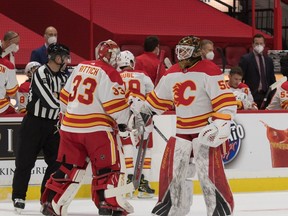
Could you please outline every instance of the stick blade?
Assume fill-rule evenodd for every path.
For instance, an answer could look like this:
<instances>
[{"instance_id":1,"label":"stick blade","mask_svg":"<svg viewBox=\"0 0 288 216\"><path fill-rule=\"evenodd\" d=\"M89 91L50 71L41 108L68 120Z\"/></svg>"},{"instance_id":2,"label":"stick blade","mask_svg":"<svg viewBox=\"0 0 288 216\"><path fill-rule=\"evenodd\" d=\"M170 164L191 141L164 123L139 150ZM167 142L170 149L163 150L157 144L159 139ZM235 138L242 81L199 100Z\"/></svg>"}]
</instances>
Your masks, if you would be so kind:
<instances>
[{"instance_id":1,"label":"stick blade","mask_svg":"<svg viewBox=\"0 0 288 216\"><path fill-rule=\"evenodd\" d=\"M285 82L287 81L287 77L285 76L283 77L279 80L271 85L270 87L271 91L272 91L277 88L277 87L281 85Z\"/></svg>"}]
</instances>

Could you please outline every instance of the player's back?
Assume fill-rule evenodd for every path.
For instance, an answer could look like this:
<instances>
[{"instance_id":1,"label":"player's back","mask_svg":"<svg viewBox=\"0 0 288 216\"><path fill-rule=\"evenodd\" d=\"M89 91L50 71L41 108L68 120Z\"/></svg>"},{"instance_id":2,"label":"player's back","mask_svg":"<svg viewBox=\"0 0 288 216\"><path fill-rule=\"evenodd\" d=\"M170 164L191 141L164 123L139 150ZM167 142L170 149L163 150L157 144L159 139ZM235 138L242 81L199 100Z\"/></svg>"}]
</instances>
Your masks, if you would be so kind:
<instances>
[{"instance_id":1,"label":"player's back","mask_svg":"<svg viewBox=\"0 0 288 216\"><path fill-rule=\"evenodd\" d=\"M147 94L147 93L151 92L154 88L154 85L151 79L146 72L138 70L125 70L121 72L120 71L120 75L125 84L126 90L127 91L129 91L129 95L137 96L138 97L144 100Z\"/></svg>"},{"instance_id":2,"label":"player's back","mask_svg":"<svg viewBox=\"0 0 288 216\"><path fill-rule=\"evenodd\" d=\"M67 104L65 117L64 117L61 129L68 131L83 132L88 132L106 129L107 130L112 130L111 128L115 126L115 119L117 119L116 113L126 109L125 91L122 79L116 70L109 65L101 61L87 61L78 65L73 71L61 94L61 101Z\"/></svg>"}]
</instances>

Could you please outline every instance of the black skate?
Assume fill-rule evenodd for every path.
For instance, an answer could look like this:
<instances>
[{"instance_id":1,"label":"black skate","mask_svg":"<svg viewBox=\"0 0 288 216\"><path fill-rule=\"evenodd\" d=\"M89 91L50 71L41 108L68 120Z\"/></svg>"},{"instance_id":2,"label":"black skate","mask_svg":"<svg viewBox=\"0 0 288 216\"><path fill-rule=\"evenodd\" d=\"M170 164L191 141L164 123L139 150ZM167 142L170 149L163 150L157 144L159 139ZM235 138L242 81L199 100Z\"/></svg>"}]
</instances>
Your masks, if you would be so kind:
<instances>
[{"instance_id":1,"label":"black skate","mask_svg":"<svg viewBox=\"0 0 288 216\"><path fill-rule=\"evenodd\" d=\"M103 215L107 215L111 216L112 214L112 209L104 208L99 208L98 214L102 216Z\"/></svg>"},{"instance_id":2,"label":"black skate","mask_svg":"<svg viewBox=\"0 0 288 216\"><path fill-rule=\"evenodd\" d=\"M42 206L40 210L40 211L43 215L50 216L58 216L53 209L53 208L50 202L44 202L46 203L42 204Z\"/></svg>"},{"instance_id":3,"label":"black skate","mask_svg":"<svg viewBox=\"0 0 288 216\"><path fill-rule=\"evenodd\" d=\"M25 200L16 198L12 200L14 201L13 202L14 208L16 213L21 214L22 211L25 207Z\"/></svg>"},{"instance_id":4,"label":"black skate","mask_svg":"<svg viewBox=\"0 0 288 216\"><path fill-rule=\"evenodd\" d=\"M154 197L155 190L151 188L150 189L149 181L144 179L144 175L142 173L141 177L140 184L138 188L138 198L150 198Z\"/></svg>"}]
</instances>

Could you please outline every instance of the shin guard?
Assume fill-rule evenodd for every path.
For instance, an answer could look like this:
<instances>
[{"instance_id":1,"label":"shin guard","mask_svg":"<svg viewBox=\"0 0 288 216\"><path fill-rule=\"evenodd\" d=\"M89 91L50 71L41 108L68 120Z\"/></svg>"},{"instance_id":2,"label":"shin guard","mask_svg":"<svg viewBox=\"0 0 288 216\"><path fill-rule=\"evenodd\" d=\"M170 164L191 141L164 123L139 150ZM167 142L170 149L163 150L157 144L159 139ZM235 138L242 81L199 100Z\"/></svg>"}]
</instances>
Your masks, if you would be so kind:
<instances>
[{"instance_id":1,"label":"shin guard","mask_svg":"<svg viewBox=\"0 0 288 216\"><path fill-rule=\"evenodd\" d=\"M168 141L167 145L164 152L160 169L159 190L159 195L158 202L151 212L155 215L168 216L182 216L188 213L190 209L190 205L192 201L192 183L189 181L187 181L187 177L189 169L189 165L190 157L192 149L192 143L186 140L179 138L171 137Z\"/></svg>"},{"instance_id":2,"label":"shin guard","mask_svg":"<svg viewBox=\"0 0 288 216\"><path fill-rule=\"evenodd\" d=\"M232 215L234 206L233 196L228 183L224 170L224 166L222 160L221 152L220 147L211 147L204 145L200 145L196 138L193 141L193 148L198 150L194 151L196 168L198 176L203 193L207 209L207 216L225 216Z\"/></svg>"}]
</instances>

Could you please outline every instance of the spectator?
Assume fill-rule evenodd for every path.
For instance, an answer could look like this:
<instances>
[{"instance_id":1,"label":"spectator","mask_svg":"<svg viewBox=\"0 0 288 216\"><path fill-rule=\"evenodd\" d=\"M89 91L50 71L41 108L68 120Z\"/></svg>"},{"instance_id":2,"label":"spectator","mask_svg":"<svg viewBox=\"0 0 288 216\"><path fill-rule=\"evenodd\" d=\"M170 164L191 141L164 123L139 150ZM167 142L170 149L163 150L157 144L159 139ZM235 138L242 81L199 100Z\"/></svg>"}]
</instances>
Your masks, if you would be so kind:
<instances>
[{"instance_id":1,"label":"spectator","mask_svg":"<svg viewBox=\"0 0 288 216\"><path fill-rule=\"evenodd\" d=\"M19 47L20 37L15 31L9 31L4 34L3 41L0 41L0 116L8 114L12 114L16 113L15 109L10 102L10 97L15 97L19 87L18 82L16 78L16 72L14 64L14 57L14 53L18 51Z\"/></svg>"},{"instance_id":2,"label":"spectator","mask_svg":"<svg viewBox=\"0 0 288 216\"><path fill-rule=\"evenodd\" d=\"M117 64L120 70L120 74L126 86L126 88L129 92L129 97L132 103L133 99L141 100L145 100L147 95L155 88L150 78L146 72L138 70L134 70L135 64L135 57L131 52L127 51L122 51L117 59ZM145 197L154 197L155 190L151 188L149 184L151 168L151 154L153 146L152 134L150 134L146 151L144 162L143 173L141 177L140 184L138 188L138 197L142 198ZM128 183L132 182L134 171L134 149L133 144L137 147L138 143L133 143L129 135L127 134L125 138L121 137L122 144L125 158L126 167L128 178L127 184Z\"/></svg>"},{"instance_id":3,"label":"spectator","mask_svg":"<svg viewBox=\"0 0 288 216\"><path fill-rule=\"evenodd\" d=\"M53 43L57 43L57 38L58 34L56 28L52 26L46 27L44 35L45 43L44 45L32 51L30 59L30 61L34 61L38 62L42 65L47 63L48 61L47 49L49 45Z\"/></svg>"},{"instance_id":4,"label":"spectator","mask_svg":"<svg viewBox=\"0 0 288 216\"><path fill-rule=\"evenodd\" d=\"M273 94L273 93L269 95L268 99L266 104L261 105L264 99L270 85L276 81L274 71L274 67L272 59L263 53L265 46L265 37L261 34L256 34L253 38L253 44L252 42L253 49L250 53L243 55L240 60L239 65L242 69L244 73L243 82L249 86L255 102L260 109L264 109L269 103Z\"/></svg>"},{"instance_id":5,"label":"spectator","mask_svg":"<svg viewBox=\"0 0 288 216\"><path fill-rule=\"evenodd\" d=\"M41 195L45 189L45 185L51 174L56 171L59 166L58 162L56 162L58 152L59 140L60 138L57 127L59 119L60 104L59 97L60 92L68 78L65 74L59 72L63 66L65 67L70 57L70 51L66 46L58 44L51 44L48 48L48 63L39 67L33 75L28 103L26 108L27 113L22 120L16 152L16 167L13 180L12 188L12 199L16 211L20 213L25 207L25 199L32 168L33 168L38 155L41 150L43 149L44 159L48 166L44 175L41 187Z\"/></svg>"},{"instance_id":6,"label":"spectator","mask_svg":"<svg viewBox=\"0 0 288 216\"><path fill-rule=\"evenodd\" d=\"M285 109L283 110L288 110L288 81L287 81L282 84L282 85L278 87L270 103L267 107L266 109L269 110L280 110ZM288 77L288 53L287 55L282 57L280 60L281 73L285 76Z\"/></svg>"},{"instance_id":7,"label":"spectator","mask_svg":"<svg viewBox=\"0 0 288 216\"><path fill-rule=\"evenodd\" d=\"M230 87L236 98L237 104L237 108L241 110L241 109L250 110L258 110L257 105L254 101L250 90L248 86L242 82L243 72L240 66L235 66L233 67L232 67L228 76L229 78L228 84Z\"/></svg>"},{"instance_id":8,"label":"spectator","mask_svg":"<svg viewBox=\"0 0 288 216\"><path fill-rule=\"evenodd\" d=\"M158 56L160 52L159 41L158 37L154 36L149 36L145 39L144 44L144 53L136 57L136 63L135 70L139 70L146 71L154 84L156 87L156 85L161 77L162 76L163 76L166 70L165 71L165 66L162 64L158 72L158 68L160 64L160 59L159 61Z\"/></svg>"},{"instance_id":9,"label":"spectator","mask_svg":"<svg viewBox=\"0 0 288 216\"><path fill-rule=\"evenodd\" d=\"M64 115L61 126L61 138L58 157L57 161L61 162L61 167L51 176L46 185L46 188L41 200L46 211L53 215L67 215L67 208L74 197L78 189L85 172L87 165L87 159L90 159L93 176L92 185L92 200L99 209L99 215L126 215L133 212L133 207L123 198L121 194L114 194L109 197L106 196L109 191L115 189L124 185L124 174L121 168L115 130L118 124L120 130L125 129L129 116L129 110L125 94L125 86L119 74L116 70L116 59L120 51L118 46L113 40L107 40L99 44L96 49L96 60L88 61L80 63L73 71L70 78L61 92L61 111ZM125 194L124 188L122 193Z\"/></svg>"},{"instance_id":10,"label":"spectator","mask_svg":"<svg viewBox=\"0 0 288 216\"><path fill-rule=\"evenodd\" d=\"M202 59L204 59L213 60L214 58L214 45L212 41L210 40L205 39L200 42L200 47Z\"/></svg>"},{"instance_id":11,"label":"spectator","mask_svg":"<svg viewBox=\"0 0 288 216\"><path fill-rule=\"evenodd\" d=\"M40 63L33 61L34 62L29 62L26 66L24 71L28 79L23 83L20 85L19 90L17 95L18 107L18 112L21 113L26 113L26 108L28 101L28 96L30 88L32 77L33 73L35 72L37 68L41 66Z\"/></svg>"}]
</instances>

